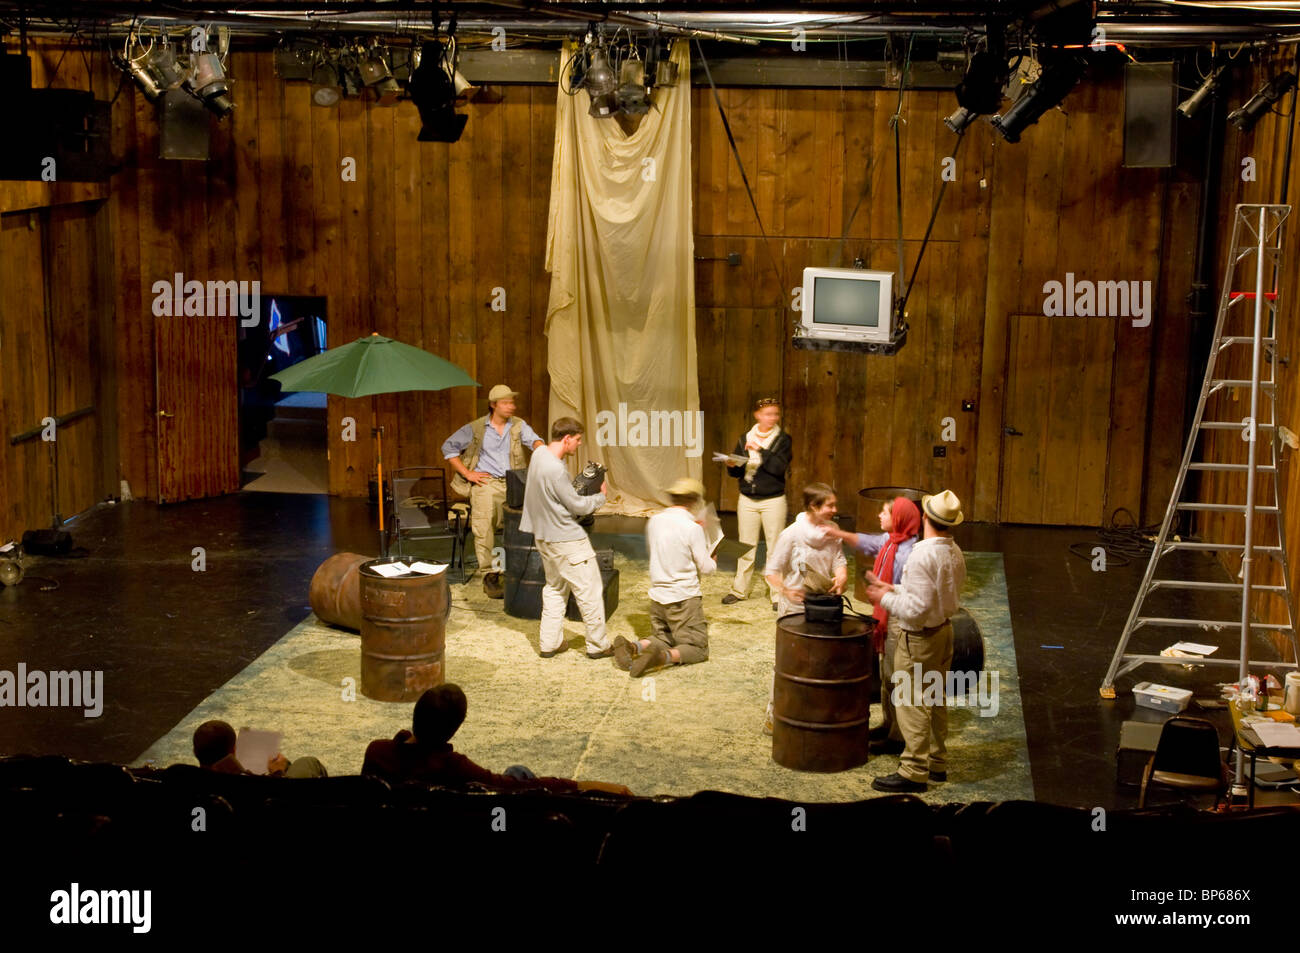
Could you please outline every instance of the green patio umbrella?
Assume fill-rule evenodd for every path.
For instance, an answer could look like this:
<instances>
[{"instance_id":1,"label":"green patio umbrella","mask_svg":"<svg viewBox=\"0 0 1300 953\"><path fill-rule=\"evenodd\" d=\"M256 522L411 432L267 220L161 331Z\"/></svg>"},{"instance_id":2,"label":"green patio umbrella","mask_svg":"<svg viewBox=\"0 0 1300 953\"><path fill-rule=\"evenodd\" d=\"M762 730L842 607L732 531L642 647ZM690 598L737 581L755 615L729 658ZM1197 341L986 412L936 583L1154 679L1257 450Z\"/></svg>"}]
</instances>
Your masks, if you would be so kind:
<instances>
[{"instance_id":1,"label":"green patio umbrella","mask_svg":"<svg viewBox=\"0 0 1300 953\"><path fill-rule=\"evenodd\" d=\"M352 398L416 390L438 390L459 386L477 386L477 382L458 366L425 350L374 333L351 343L309 358L270 376L280 383L283 390L321 392ZM379 487L379 517L382 551L386 553L386 539L384 531L382 460L382 427L375 427L377 442L377 475ZM372 401L372 417L377 417L376 401Z\"/></svg>"}]
</instances>

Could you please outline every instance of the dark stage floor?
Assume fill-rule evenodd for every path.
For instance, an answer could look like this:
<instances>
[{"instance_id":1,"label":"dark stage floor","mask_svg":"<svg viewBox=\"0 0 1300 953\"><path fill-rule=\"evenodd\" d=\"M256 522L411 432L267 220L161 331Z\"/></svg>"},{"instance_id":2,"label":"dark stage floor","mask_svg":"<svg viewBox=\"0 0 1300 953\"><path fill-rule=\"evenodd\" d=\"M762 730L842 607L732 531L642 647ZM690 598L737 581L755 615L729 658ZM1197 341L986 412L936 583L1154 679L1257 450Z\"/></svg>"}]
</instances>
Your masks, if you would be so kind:
<instances>
[{"instance_id":1,"label":"dark stage floor","mask_svg":"<svg viewBox=\"0 0 1300 953\"><path fill-rule=\"evenodd\" d=\"M322 559L337 551L377 551L372 509L363 501L333 499L321 496L242 493L215 499L163 507L139 502L101 506L68 525L85 558L27 560L28 579L16 588L0 588L0 668L14 671L20 661L30 670L103 669L106 695L102 717L86 718L80 709L6 708L0 711L0 753L59 753L78 759L129 762L310 613L306 597L310 578ZM1074 806L1134 807L1137 791L1116 787L1114 754L1123 720L1160 721L1167 716L1135 706L1129 689L1136 681L1153 680L1194 688L1198 697L1214 697L1216 680L1235 680L1227 668L1192 674L1179 667L1147 666L1117 681L1118 699L1102 702L1097 691L1145 567L1139 562L1094 573L1088 562L1067 552L1070 542L1095 542L1092 531L979 525L960 526L957 539L965 550L1003 553L1035 796L1039 800ZM605 517L595 527L600 534L641 534L643 520ZM1226 744L1229 727L1227 711L1201 711L1194 703L1188 713L1212 719ZM1190 567L1207 578L1225 578L1206 556ZM1258 793L1257 803L1294 803L1296 795ZM640 555L637 539L606 539L629 555ZM207 570L194 572L195 547L203 547ZM1251 657L1276 658L1270 647L1260 642ZM55 591L41 591L42 577L59 583ZM1235 656L1235 649L1223 640L1222 653Z\"/></svg>"}]
</instances>

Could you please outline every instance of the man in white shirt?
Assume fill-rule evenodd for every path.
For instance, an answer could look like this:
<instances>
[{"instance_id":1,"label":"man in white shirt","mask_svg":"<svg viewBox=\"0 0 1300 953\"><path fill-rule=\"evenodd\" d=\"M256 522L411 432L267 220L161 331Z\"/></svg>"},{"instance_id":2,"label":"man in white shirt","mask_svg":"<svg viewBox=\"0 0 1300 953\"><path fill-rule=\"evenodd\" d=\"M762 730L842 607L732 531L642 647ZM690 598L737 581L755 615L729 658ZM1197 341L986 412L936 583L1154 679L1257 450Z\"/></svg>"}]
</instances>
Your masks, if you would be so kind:
<instances>
[{"instance_id":1,"label":"man in white shirt","mask_svg":"<svg viewBox=\"0 0 1300 953\"><path fill-rule=\"evenodd\" d=\"M716 564L708 548L699 512L703 504L704 486L697 480L682 477L667 489L672 506L650 517L645 528L649 554L652 637L635 643L617 635L614 642L616 664L634 677L640 677L648 671L670 664L689 664L705 661L708 657L707 621L703 613L699 575L714 572Z\"/></svg>"},{"instance_id":2,"label":"man in white shirt","mask_svg":"<svg viewBox=\"0 0 1300 953\"><path fill-rule=\"evenodd\" d=\"M906 745L896 773L872 780L873 789L892 793L924 792L929 782L946 781L947 706L944 689L953 657L953 630L949 619L957 611L959 594L966 575L964 558L950 531L964 520L958 498L948 489L939 494L922 497L923 539L914 545L897 587L868 574L867 594L873 605L880 602L898 623L901 633L894 661L894 701L897 719Z\"/></svg>"},{"instance_id":3,"label":"man in white shirt","mask_svg":"<svg viewBox=\"0 0 1300 953\"><path fill-rule=\"evenodd\" d=\"M602 581L596 557L588 536L575 518L594 514L606 501L607 483L594 495L580 495L572 484L572 477L562 461L575 453L582 443L584 428L575 418L561 417L552 424L551 442L537 449L530 460L520 527L523 532L532 533L545 570L540 637L540 655L549 659L568 648L563 637L563 622L568 596L572 592L586 627L587 657L594 659L611 657L615 652L607 639Z\"/></svg>"}]
</instances>

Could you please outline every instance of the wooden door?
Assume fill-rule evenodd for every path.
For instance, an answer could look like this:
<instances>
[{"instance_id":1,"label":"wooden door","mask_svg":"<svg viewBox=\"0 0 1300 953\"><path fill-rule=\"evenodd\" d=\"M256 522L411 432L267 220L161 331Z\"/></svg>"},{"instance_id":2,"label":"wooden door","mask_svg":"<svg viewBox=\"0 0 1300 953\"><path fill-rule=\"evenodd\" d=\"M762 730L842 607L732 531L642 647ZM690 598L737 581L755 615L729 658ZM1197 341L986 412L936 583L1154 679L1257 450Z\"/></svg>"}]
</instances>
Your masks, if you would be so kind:
<instances>
[{"instance_id":1,"label":"wooden door","mask_svg":"<svg viewBox=\"0 0 1300 953\"><path fill-rule=\"evenodd\" d=\"M233 492L239 490L236 317L161 316L155 319L155 348L157 435L159 475L159 502L175 502Z\"/></svg>"},{"instance_id":2,"label":"wooden door","mask_svg":"<svg viewBox=\"0 0 1300 953\"><path fill-rule=\"evenodd\" d=\"M1010 321L1008 366L1003 418L1002 459L999 514L1002 522L1059 525L1101 526L1105 511L1106 470L1115 339L1115 319L1013 315Z\"/></svg>"}]
</instances>

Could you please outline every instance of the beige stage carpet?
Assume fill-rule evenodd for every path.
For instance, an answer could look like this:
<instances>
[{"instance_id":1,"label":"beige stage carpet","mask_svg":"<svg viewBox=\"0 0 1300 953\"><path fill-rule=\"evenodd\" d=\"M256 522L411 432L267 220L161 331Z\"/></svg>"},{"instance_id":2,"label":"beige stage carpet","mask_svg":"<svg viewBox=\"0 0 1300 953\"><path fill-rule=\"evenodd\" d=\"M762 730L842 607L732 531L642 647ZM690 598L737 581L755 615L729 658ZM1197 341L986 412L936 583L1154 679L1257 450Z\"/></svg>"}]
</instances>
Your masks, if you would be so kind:
<instances>
[{"instance_id":1,"label":"beige stage carpet","mask_svg":"<svg viewBox=\"0 0 1300 953\"><path fill-rule=\"evenodd\" d=\"M470 700L467 720L453 741L455 748L495 772L520 763L543 775L617 781L641 795L686 795L705 789L807 801L848 801L875 796L870 779L896 770L897 757L877 756L859 769L828 775L792 771L771 761L771 739L760 731L773 669L775 619L764 596L724 607L730 574L720 572L704 578L705 606L710 623L710 660L699 665L673 667L636 681L607 661L585 658L581 623L565 622L569 650L548 661L538 657L538 622L507 617L502 602L486 599L478 575L467 585L452 584L453 606L446 633L446 679L462 686ZM194 763L190 741L195 726L208 719L282 732L285 756L316 755L333 775L359 773L366 744L409 726L411 704L374 702L359 693L360 635L329 627L309 616L139 756L136 763ZM1000 673L997 716L982 718L972 706L950 708L949 782L932 785L925 798L934 802L1033 799L1002 562L999 554L967 553L968 579L962 602L980 624L986 641L986 669ZM622 599L610 623L610 637L648 635L646 564L617 554ZM357 680L356 701L344 700L344 682Z\"/></svg>"}]
</instances>

